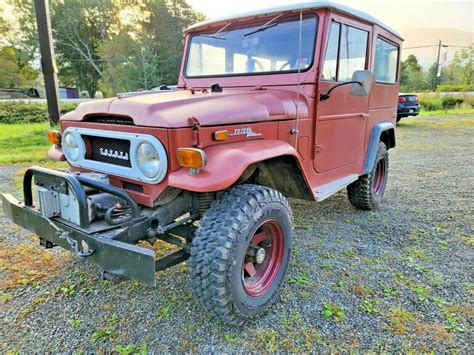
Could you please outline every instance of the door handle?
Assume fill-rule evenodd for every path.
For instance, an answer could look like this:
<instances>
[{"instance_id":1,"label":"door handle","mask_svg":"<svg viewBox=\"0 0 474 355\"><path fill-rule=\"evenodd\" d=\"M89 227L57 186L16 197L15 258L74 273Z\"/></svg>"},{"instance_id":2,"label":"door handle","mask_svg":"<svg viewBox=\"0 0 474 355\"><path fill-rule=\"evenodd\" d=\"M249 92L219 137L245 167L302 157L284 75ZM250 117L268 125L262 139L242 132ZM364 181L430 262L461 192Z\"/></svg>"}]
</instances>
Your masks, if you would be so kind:
<instances>
[{"instance_id":1,"label":"door handle","mask_svg":"<svg viewBox=\"0 0 474 355\"><path fill-rule=\"evenodd\" d=\"M368 114L362 113L361 116L365 119L363 120L367 120L370 116L370 114Z\"/></svg>"}]
</instances>

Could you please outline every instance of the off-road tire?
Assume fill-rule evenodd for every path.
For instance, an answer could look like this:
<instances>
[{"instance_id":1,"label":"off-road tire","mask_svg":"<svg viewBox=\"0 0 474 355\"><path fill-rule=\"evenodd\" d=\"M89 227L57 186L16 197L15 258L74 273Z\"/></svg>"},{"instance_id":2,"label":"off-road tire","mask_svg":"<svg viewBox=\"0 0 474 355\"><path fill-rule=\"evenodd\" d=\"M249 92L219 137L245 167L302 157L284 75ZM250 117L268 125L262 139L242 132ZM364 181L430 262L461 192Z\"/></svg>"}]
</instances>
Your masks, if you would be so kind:
<instances>
[{"instance_id":1,"label":"off-road tire","mask_svg":"<svg viewBox=\"0 0 474 355\"><path fill-rule=\"evenodd\" d=\"M378 144L378 148L373 169L370 173L359 177L358 180L351 184L347 188L348 196L350 203L358 209L369 210L375 209L379 207L383 197L388 177L388 166L389 160L387 147L381 140ZM382 185L378 186L378 189L374 189L374 185L377 184L378 178L377 179L378 174L377 169L380 168L380 164L383 164L384 170Z\"/></svg>"},{"instance_id":2,"label":"off-road tire","mask_svg":"<svg viewBox=\"0 0 474 355\"><path fill-rule=\"evenodd\" d=\"M232 325L241 325L263 313L276 299L287 269L292 246L292 213L287 200L282 194L268 187L247 184L234 187L214 202L201 219L200 225L192 242L190 258L188 264L193 291L196 299L210 312L225 322ZM263 295L256 297L250 296L244 285L244 265L250 241L254 238L266 223L273 223L278 222L284 235L283 240L282 258L274 277Z\"/></svg>"}]
</instances>

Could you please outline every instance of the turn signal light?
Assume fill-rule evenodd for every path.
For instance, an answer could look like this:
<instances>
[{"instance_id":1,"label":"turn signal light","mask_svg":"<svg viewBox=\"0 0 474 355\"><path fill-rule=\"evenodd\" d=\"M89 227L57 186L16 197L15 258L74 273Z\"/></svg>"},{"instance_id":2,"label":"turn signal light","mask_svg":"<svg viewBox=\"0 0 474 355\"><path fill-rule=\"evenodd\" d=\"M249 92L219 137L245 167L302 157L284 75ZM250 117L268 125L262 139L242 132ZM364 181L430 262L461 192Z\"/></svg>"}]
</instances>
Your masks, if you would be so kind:
<instances>
[{"instance_id":1,"label":"turn signal light","mask_svg":"<svg viewBox=\"0 0 474 355\"><path fill-rule=\"evenodd\" d=\"M179 148L177 151L177 157L179 165L186 168L195 169L200 169L205 166L207 162L207 158L206 154L203 150L195 148Z\"/></svg>"},{"instance_id":2,"label":"turn signal light","mask_svg":"<svg viewBox=\"0 0 474 355\"><path fill-rule=\"evenodd\" d=\"M219 131L215 131L213 134L213 139L217 141L221 141L226 140L229 138L229 132L226 130L223 130Z\"/></svg>"},{"instance_id":3,"label":"turn signal light","mask_svg":"<svg viewBox=\"0 0 474 355\"><path fill-rule=\"evenodd\" d=\"M53 144L57 144L57 145L61 144L61 132L56 130L49 130L47 134L48 139L49 143Z\"/></svg>"}]
</instances>

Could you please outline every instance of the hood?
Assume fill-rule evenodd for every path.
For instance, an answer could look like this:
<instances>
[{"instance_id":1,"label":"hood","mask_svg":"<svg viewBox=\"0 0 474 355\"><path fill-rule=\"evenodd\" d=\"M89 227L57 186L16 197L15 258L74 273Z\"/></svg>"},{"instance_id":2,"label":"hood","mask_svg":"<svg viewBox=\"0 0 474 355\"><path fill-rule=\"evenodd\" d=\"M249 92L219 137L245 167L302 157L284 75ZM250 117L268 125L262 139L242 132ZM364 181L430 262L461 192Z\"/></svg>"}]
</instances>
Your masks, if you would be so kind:
<instances>
[{"instance_id":1,"label":"hood","mask_svg":"<svg viewBox=\"0 0 474 355\"><path fill-rule=\"evenodd\" d=\"M241 89L225 89L221 92L216 93L186 90L162 93L149 93L133 96L87 102L80 104L76 110L63 116L61 120L70 121L82 121L91 116L108 115L128 116L133 119L135 125L141 126L171 128L190 127L189 117L196 117L202 126L209 126L231 124L293 119L296 117L296 107L297 93L293 91L267 89L259 90ZM300 96L299 117L308 117L308 106L305 98L302 93Z\"/></svg>"}]
</instances>

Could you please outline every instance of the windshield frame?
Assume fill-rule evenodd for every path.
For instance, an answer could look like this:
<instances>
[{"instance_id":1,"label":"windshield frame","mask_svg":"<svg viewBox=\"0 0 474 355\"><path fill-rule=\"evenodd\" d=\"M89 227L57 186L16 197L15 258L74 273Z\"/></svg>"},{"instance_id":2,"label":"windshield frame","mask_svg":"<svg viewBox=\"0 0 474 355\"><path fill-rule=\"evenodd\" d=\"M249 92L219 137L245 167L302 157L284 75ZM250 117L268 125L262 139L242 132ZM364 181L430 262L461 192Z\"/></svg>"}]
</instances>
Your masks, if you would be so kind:
<instances>
[{"instance_id":1,"label":"windshield frame","mask_svg":"<svg viewBox=\"0 0 474 355\"><path fill-rule=\"evenodd\" d=\"M185 56L183 64L182 76L187 79L197 79L235 77L263 76L272 75L282 75L299 73L305 73L312 69L316 61L316 53L318 34L320 23L320 16L317 14L312 12L310 13L303 14L303 20L310 18L315 18L314 34L314 38L311 51L312 55L312 60L306 68L300 70L296 69L293 69L281 71L269 71L245 73L229 73L206 75L188 75L187 72L189 56L193 37L203 35L212 34L215 28L199 32L190 33L186 42ZM237 26L231 26L231 29L237 29L253 27L257 28L268 22L268 18L261 19L257 22L250 22L242 24L236 23ZM288 16L284 15L278 19L277 23L295 21L295 22L299 21L299 14L292 13ZM236 21L237 20L232 20L229 22Z\"/></svg>"}]
</instances>

